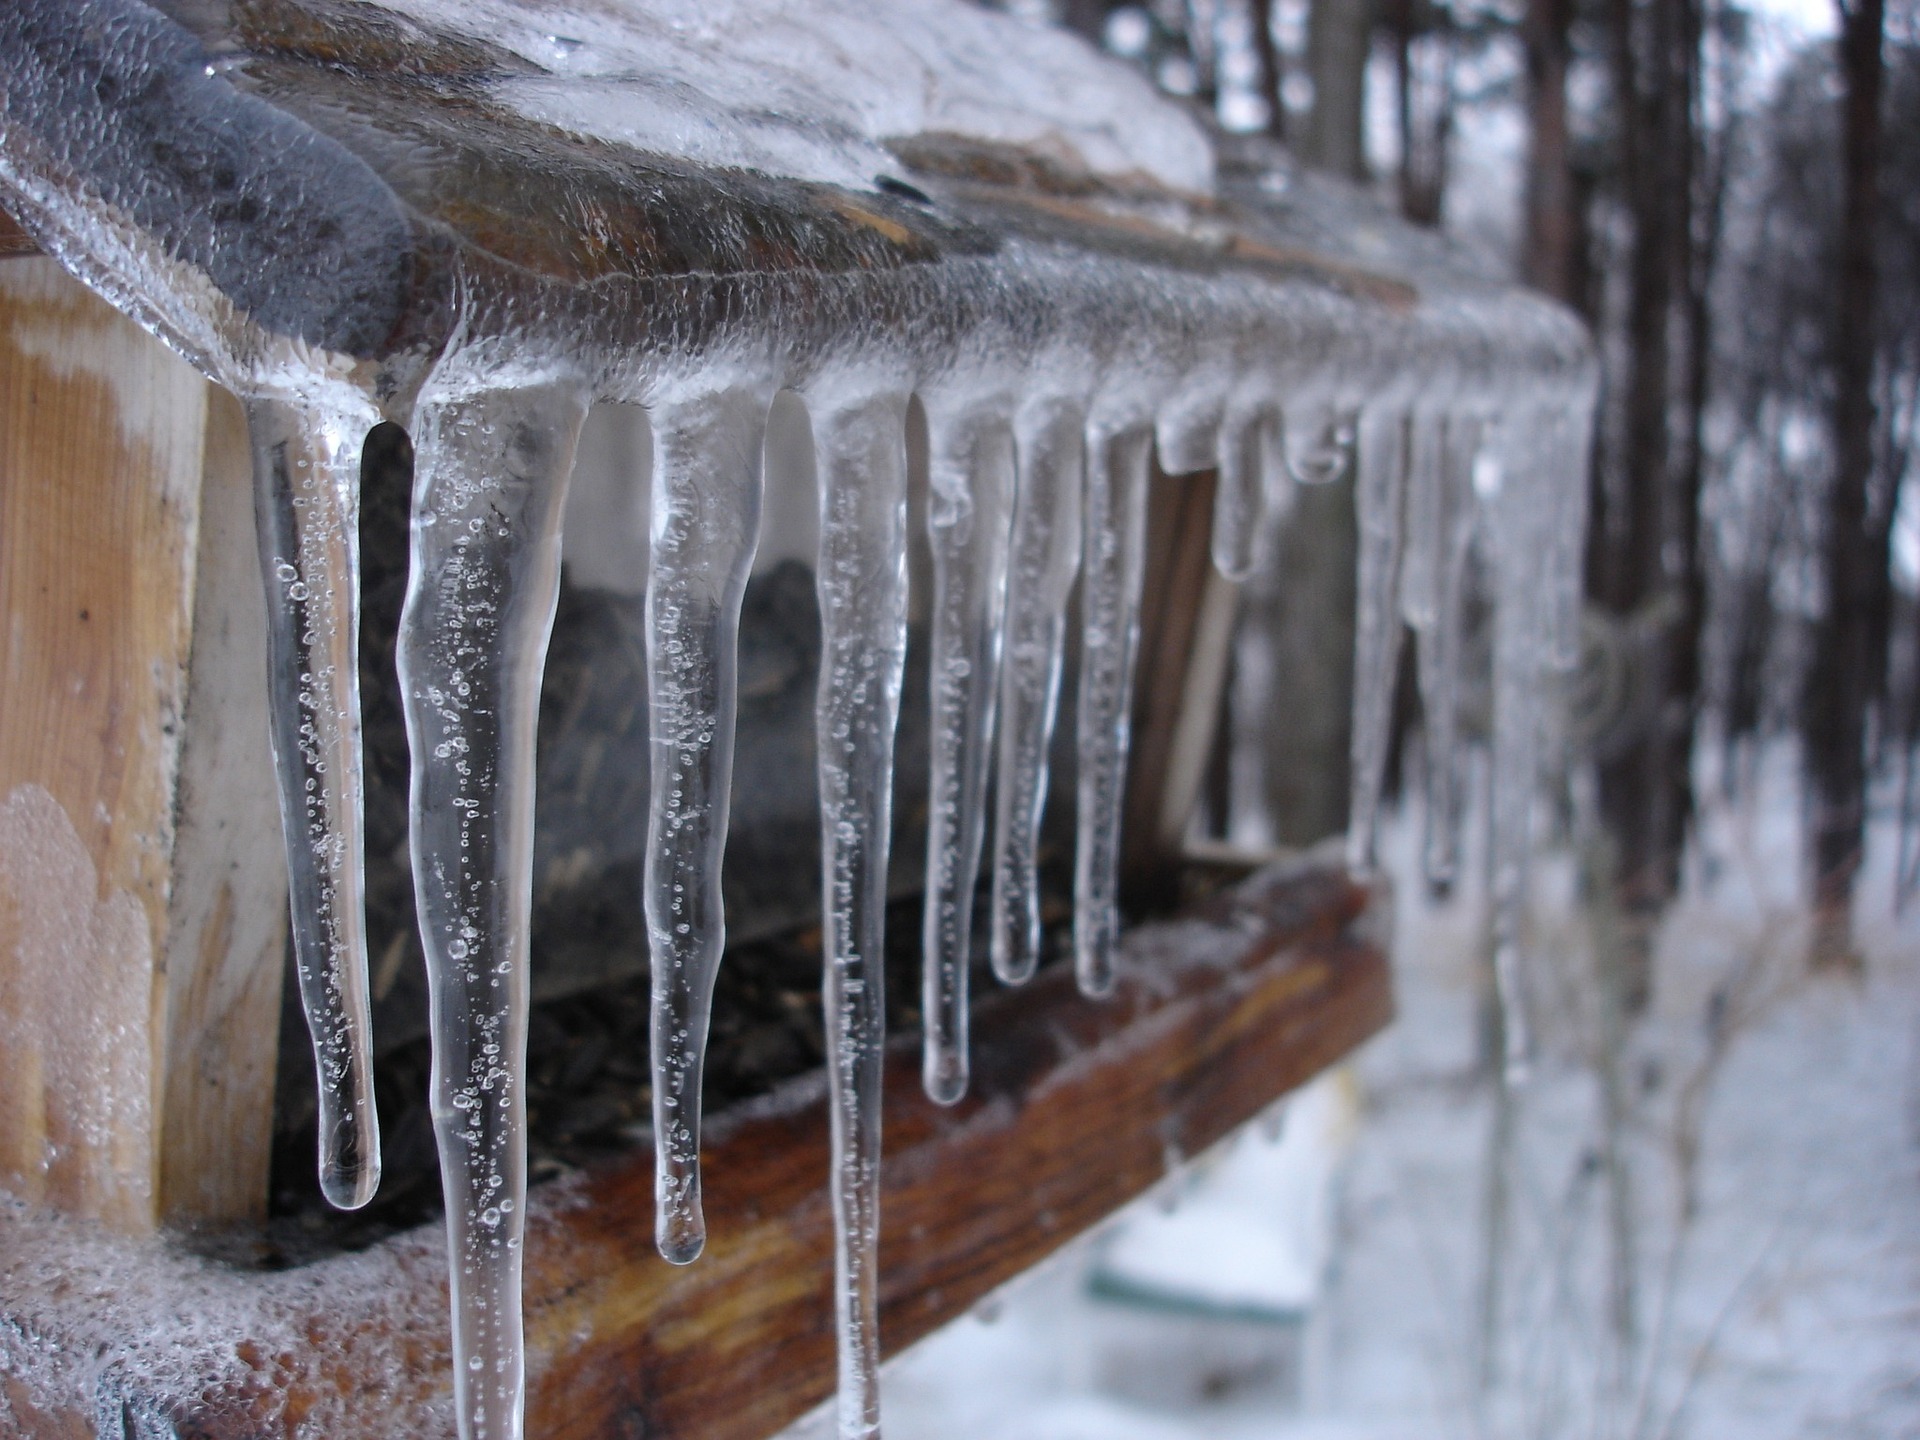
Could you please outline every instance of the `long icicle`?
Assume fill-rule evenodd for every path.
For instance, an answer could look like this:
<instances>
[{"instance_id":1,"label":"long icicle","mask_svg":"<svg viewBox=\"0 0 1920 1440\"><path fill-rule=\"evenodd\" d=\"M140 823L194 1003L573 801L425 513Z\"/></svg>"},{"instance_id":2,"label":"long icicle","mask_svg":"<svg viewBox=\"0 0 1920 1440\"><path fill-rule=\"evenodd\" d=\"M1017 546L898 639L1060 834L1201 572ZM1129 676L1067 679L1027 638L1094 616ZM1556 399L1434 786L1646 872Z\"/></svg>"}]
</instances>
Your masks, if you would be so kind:
<instances>
[{"instance_id":1,"label":"long icicle","mask_svg":"<svg viewBox=\"0 0 1920 1440\"><path fill-rule=\"evenodd\" d=\"M1549 644L1550 607L1541 604L1541 588L1552 538L1542 533L1541 521L1551 515L1551 498L1540 493L1538 414L1518 407L1500 418L1498 490L1489 498L1494 601L1493 705L1488 847L1494 969L1502 1020L1504 1072L1507 1083L1518 1083L1527 1073L1533 1049L1522 970L1522 924L1531 849L1533 809L1538 774L1544 654Z\"/></svg>"},{"instance_id":2,"label":"long icicle","mask_svg":"<svg viewBox=\"0 0 1920 1440\"><path fill-rule=\"evenodd\" d=\"M246 407L254 462L256 526L268 612L268 685L272 739L288 870L294 947L301 997L313 1043L318 1093L318 1172L322 1191L337 1208L365 1206L379 1185L380 1145L373 1091L363 880L363 786L358 669L358 500L361 445L378 417L364 397L344 391L324 401L254 398Z\"/></svg>"},{"instance_id":3,"label":"long icicle","mask_svg":"<svg viewBox=\"0 0 1920 1440\"><path fill-rule=\"evenodd\" d=\"M1036 968L1041 936L1041 921L1037 857L1048 782L1048 756L1055 722L1065 646L1067 603L1080 566L1082 497L1085 484L1085 424L1079 407L1061 402L1032 407L1016 419L1019 474L1008 565L1005 646L1002 667L992 880L990 957L997 979L1007 984L1024 983Z\"/></svg>"},{"instance_id":4,"label":"long icicle","mask_svg":"<svg viewBox=\"0 0 1920 1440\"><path fill-rule=\"evenodd\" d=\"M770 396L759 389L728 389L662 405L656 410L650 555L646 601L652 771L644 893L652 972L651 1038L656 1169L656 1244L663 1257L679 1265L695 1260L706 1242L700 1178L702 1079L713 993L725 942L721 874L728 824L734 746L739 618L760 524L762 447Z\"/></svg>"},{"instance_id":5,"label":"long icicle","mask_svg":"<svg viewBox=\"0 0 1920 1440\"><path fill-rule=\"evenodd\" d=\"M1267 529L1268 483L1265 456L1271 445L1268 438L1273 418L1255 413L1229 413L1220 429L1217 480L1210 553L1215 567L1227 580L1244 581L1258 566Z\"/></svg>"},{"instance_id":6,"label":"long icicle","mask_svg":"<svg viewBox=\"0 0 1920 1440\"><path fill-rule=\"evenodd\" d=\"M1427 754L1423 867L1428 884L1438 893L1448 892L1457 877L1460 815L1460 689L1465 640L1467 576L1475 524L1473 468L1479 447L1481 424L1476 417L1456 413L1444 422L1435 521L1433 608L1430 618L1418 625L1418 667Z\"/></svg>"},{"instance_id":7,"label":"long icicle","mask_svg":"<svg viewBox=\"0 0 1920 1440\"><path fill-rule=\"evenodd\" d=\"M1370 407L1359 419L1354 472L1358 533L1350 800L1347 845L1347 866L1358 875L1373 870L1380 799L1391 736L1393 695L1400 653L1401 619L1399 596L1407 467L1407 414L1389 407Z\"/></svg>"},{"instance_id":8,"label":"long icicle","mask_svg":"<svg viewBox=\"0 0 1920 1440\"><path fill-rule=\"evenodd\" d=\"M1094 428L1088 435L1083 539L1082 654L1077 718L1078 794L1074 937L1076 978L1083 994L1103 997L1114 989L1120 924L1117 900L1124 784L1130 737L1130 708L1144 562L1151 431L1139 430L1115 434Z\"/></svg>"},{"instance_id":9,"label":"long icicle","mask_svg":"<svg viewBox=\"0 0 1920 1440\"><path fill-rule=\"evenodd\" d=\"M514 390L476 388L424 397L417 413L411 572L397 652L412 762L410 824L416 898L428 972L433 1050L431 1101L445 1199L453 1320L455 1407L462 1440L518 1440L522 1431L524 1376L520 1292L525 1184L524 1068L528 1001L535 739L542 670L558 594L562 505L587 398L575 383L552 382Z\"/></svg>"},{"instance_id":10,"label":"long icicle","mask_svg":"<svg viewBox=\"0 0 1920 1440\"><path fill-rule=\"evenodd\" d=\"M831 1111L831 1190L835 1224L835 1308L838 1331L838 1431L843 1440L864 1440L879 1433L878 1252L882 1066L885 1032L883 947L894 744L907 642L905 394L883 393L816 407L815 437L820 483L820 546L816 580L821 610L822 650L816 706L823 858L823 984Z\"/></svg>"},{"instance_id":11,"label":"long icicle","mask_svg":"<svg viewBox=\"0 0 1920 1440\"><path fill-rule=\"evenodd\" d=\"M968 1086L968 991L972 912L982 844L990 751L998 687L1006 586L1009 513L1014 494L1014 439L1004 418L971 412L951 419L935 415L930 424L930 488L927 529L933 563L929 815L923 943L923 1085L929 1097L944 1105L959 1101Z\"/></svg>"}]
</instances>

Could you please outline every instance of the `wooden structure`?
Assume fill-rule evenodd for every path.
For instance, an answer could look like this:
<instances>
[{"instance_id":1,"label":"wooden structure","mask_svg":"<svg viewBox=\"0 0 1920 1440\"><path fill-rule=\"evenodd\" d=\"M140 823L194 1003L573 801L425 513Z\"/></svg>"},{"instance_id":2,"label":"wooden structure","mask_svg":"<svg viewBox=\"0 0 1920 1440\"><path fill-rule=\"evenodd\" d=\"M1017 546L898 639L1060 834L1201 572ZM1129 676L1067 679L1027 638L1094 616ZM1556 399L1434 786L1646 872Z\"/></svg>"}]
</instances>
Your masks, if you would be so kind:
<instances>
[{"instance_id":1,"label":"wooden structure","mask_svg":"<svg viewBox=\"0 0 1920 1440\"><path fill-rule=\"evenodd\" d=\"M1351 1049L1390 1017L1386 965L1365 891L1334 875L1304 871L1258 875L1184 920L1139 928L1128 938L1119 994L1105 1005L1084 1002L1062 970L984 1004L976 1015L973 1093L951 1111L923 1098L913 1037L894 1047L886 1083L882 1335L896 1350L956 1316ZM20 1211L0 1213L0 1392L22 1434L83 1436L102 1413L206 1440L323 1433L337 1440L451 1435L444 1262L437 1229L299 1270L263 1276L211 1266L163 1248L75 1234L73 1227ZM528 1433L563 1440L667 1436L759 1440L803 1413L831 1390L830 1219L824 1186L827 1116L821 1088L803 1084L717 1121L708 1148L709 1253L685 1270L667 1266L651 1250L651 1157L642 1150L583 1178L535 1192L527 1239Z\"/></svg>"}]
</instances>

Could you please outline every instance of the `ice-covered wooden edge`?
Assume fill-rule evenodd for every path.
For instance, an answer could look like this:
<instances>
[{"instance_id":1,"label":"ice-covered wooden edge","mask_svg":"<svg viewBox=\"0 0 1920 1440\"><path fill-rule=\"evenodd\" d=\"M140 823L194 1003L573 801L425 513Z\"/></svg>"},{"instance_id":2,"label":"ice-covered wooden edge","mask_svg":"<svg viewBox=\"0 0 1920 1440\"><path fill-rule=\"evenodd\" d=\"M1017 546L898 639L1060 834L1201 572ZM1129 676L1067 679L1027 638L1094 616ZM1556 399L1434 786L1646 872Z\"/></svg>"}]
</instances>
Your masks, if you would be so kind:
<instances>
[{"instance_id":1,"label":"ice-covered wooden edge","mask_svg":"<svg viewBox=\"0 0 1920 1440\"><path fill-rule=\"evenodd\" d=\"M1087 1005L1061 968L979 1010L973 1092L953 1110L932 1105L917 1086L918 1044L909 1036L893 1046L886 1085L882 1334L892 1352L952 1319L1347 1052L1388 1022L1392 1009L1377 899L1341 876L1299 868L1264 872L1178 920L1141 927L1127 939L1120 990L1109 1004ZM437 1226L359 1254L276 1275L247 1274L9 1206L0 1212L0 1408L24 1436L169 1434L216 1440L313 1434L335 1440L452 1435L443 1248ZM554 1440L633 1436L760 1440L826 1397L832 1387L831 1223L820 1163L828 1117L821 1088L805 1085L716 1121L707 1154L711 1246L696 1266L671 1268L652 1252L651 1156L643 1153L534 1195L527 1240L529 1432Z\"/></svg>"}]
</instances>

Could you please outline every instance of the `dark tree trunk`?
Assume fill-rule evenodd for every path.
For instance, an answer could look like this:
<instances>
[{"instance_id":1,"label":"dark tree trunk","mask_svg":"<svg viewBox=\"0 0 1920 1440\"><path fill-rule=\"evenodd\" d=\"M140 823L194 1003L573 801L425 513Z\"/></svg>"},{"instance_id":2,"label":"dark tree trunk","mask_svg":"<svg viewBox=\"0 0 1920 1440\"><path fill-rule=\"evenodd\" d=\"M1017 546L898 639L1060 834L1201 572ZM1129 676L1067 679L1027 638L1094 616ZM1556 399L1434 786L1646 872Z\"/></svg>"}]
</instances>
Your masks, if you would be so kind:
<instances>
[{"instance_id":1,"label":"dark tree trunk","mask_svg":"<svg viewBox=\"0 0 1920 1440\"><path fill-rule=\"evenodd\" d=\"M1572 0L1529 0L1522 25L1529 113L1529 146L1525 188L1524 279L1536 288L1586 313L1584 206L1577 204L1567 98Z\"/></svg>"},{"instance_id":2,"label":"dark tree trunk","mask_svg":"<svg viewBox=\"0 0 1920 1440\"><path fill-rule=\"evenodd\" d=\"M1285 140L1286 124L1284 100L1285 78L1285 59L1272 37L1273 0L1250 0L1250 13L1255 51L1260 68L1260 92L1268 106L1267 133L1277 140Z\"/></svg>"},{"instance_id":3,"label":"dark tree trunk","mask_svg":"<svg viewBox=\"0 0 1920 1440\"><path fill-rule=\"evenodd\" d=\"M1453 122L1454 102L1450 55L1441 58L1437 75L1419 76L1415 46L1422 36L1439 33L1447 17L1427 0L1386 0L1385 17L1394 41L1399 159L1398 189L1401 214L1410 222L1432 228L1440 224L1446 187L1448 152ZM1450 35L1441 42L1451 44Z\"/></svg>"},{"instance_id":4,"label":"dark tree trunk","mask_svg":"<svg viewBox=\"0 0 1920 1440\"><path fill-rule=\"evenodd\" d=\"M1891 504L1870 508L1876 406L1873 389L1877 311L1876 234L1879 222L1882 119L1884 0L1841 2L1839 53L1842 81L1842 203L1830 345L1834 388L1831 419L1833 464L1823 547L1827 605L1818 627L1807 679L1803 723L1812 804L1810 816L1816 923L1813 958L1819 964L1853 964L1849 909L1864 838L1868 714L1884 661Z\"/></svg>"},{"instance_id":5,"label":"dark tree trunk","mask_svg":"<svg viewBox=\"0 0 1920 1440\"><path fill-rule=\"evenodd\" d=\"M1676 379L1673 345L1693 269L1692 203L1693 91L1698 32L1692 0L1612 0L1609 15L1622 182L1633 229L1628 265L1620 426L1610 481L1599 490L1589 588L1617 616L1665 614L1649 665L1656 691L1647 729L1599 767L1600 810L1620 857L1616 893L1628 932L1621 992L1631 1010L1647 998L1653 927L1678 888L1682 852L1692 809L1690 763L1698 690L1699 563L1697 549L1699 473L1672 444Z\"/></svg>"},{"instance_id":6,"label":"dark tree trunk","mask_svg":"<svg viewBox=\"0 0 1920 1440\"><path fill-rule=\"evenodd\" d=\"M1308 29L1308 66L1315 94L1301 151L1303 161L1317 168L1358 180L1368 178L1364 142L1365 72L1370 48L1372 17L1371 0L1311 0Z\"/></svg>"}]
</instances>

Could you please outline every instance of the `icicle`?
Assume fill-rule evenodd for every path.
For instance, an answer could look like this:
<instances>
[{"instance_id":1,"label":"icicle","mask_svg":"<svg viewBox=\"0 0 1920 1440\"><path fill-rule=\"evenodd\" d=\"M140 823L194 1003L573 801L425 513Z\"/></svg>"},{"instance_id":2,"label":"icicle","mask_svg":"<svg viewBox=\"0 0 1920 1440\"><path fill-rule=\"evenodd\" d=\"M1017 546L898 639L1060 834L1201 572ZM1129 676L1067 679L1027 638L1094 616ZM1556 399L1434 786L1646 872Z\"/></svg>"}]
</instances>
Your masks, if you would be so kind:
<instances>
[{"instance_id":1,"label":"icicle","mask_svg":"<svg viewBox=\"0 0 1920 1440\"><path fill-rule=\"evenodd\" d=\"M1353 460L1356 441L1356 426L1351 416L1323 407L1293 405L1285 409L1282 424L1281 453L1289 473L1297 484L1312 485L1332 483L1345 475Z\"/></svg>"},{"instance_id":2,"label":"icicle","mask_svg":"<svg viewBox=\"0 0 1920 1440\"><path fill-rule=\"evenodd\" d=\"M1082 993L1102 997L1113 990L1119 929L1117 898L1123 795L1130 735L1130 703L1144 562L1150 435L1144 430L1115 434L1093 427L1087 441L1082 600L1082 663L1077 701L1078 797L1074 937L1076 974Z\"/></svg>"},{"instance_id":3,"label":"icicle","mask_svg":"<svg viewBox=\"0 0 1920 1440\"><path fill-rule=\"evenodd\" d=\"M881 392L836 406L815 401L821 528L816 580L821 608L822 646L816 713L822 833L824 999L831 1106L831 1188L836 1231L835 1286L839 1378L838 1427L842 1440L878 1435L878 1258L881 1086L885 1018L883 949L894 743L906 642L906 512L905 395Z\"/></svg>"},{"instance_id":4,"label":"icicle","mask_svg":"<svg viewBox=\"0 0 1920 1440\"><path fill-rule=\"evenodd\" d=\"M1418 670L1427 750L1424 868L1428 883L1442 894L1452 885L1458 868L1459 780L1459 690L1464 651L1466 581L1474 524L1473 470L1481 428L1477 418L1457 414L1441 422L1428 422L1415 435L1417 469L1437 462L1430 501L1423 501L1418 521L1411 524L1405 610L1418 635ZM1429 586L1430 605L1415 594L1421 586ZM1430 580L1415 576L1425 568Z\"/></svg>"},{"instance_id":5,"label":"icicle","mask_svg":"<svg viewBox=\"0 0 1920 1440\"><path fill-rule=\"evenodd\" d=\"M1584 555L1594 409L1591 397L1581 396L1554 415L1552 440L1542 453L1543 481L1549 488L1553 506L1547 541L1552 548L1547 591L1551 607L1549 626L1554 666L1571 670L1580 660L1584 585Z\"/></svg>"},{"instance_id":6,"label":"icicle","mask_svg":"<svg viewBox=\"0 0 1920 1440\"><path fill-rule=\"evenodd\" d=\"M1014 494L1013 438L1005 419L976 413L950 419L936 416L930 423L930 493L927 527L933 562L929 818L923 944L923 1082L928 1096L941 1104L955 1103L968 1084L968 974L973 899L980 858L1004 615L1009 515Z\"/></svg>"},{"instance_id":7,"label":"icicle","mask_svg":"<svg viewBox=\"0 0 1920 1440\"><path fill-rule=\"evenodd\" d=\"M1379 802L1391 735L1393 697L1400 651L1401 625L1399 593L1407 467L1408 415L1396 409L1375 406L1364 412L1359 422L1355 468L1355 489L1359 539L1357 561L1353 715L1351 745L1351 793L1347 848L1348 867L1358 874L1372 871Z\"/></svg>"},{"instance_id":8,"label":"icicle","mask_svg":"<svg viewBox=\"0 0 1920 1440\"><path fill-rule=\"evenodd\" d=\"M412 756L411 845L421 934L427 958L433 1050L431 1102L445 1195L452 1301L456 1411L462 1440L517 1440L521 1433L523 1381L520 1286L525 1180L524 1087L535 735L541 674L558 591L561 513L586 396L575 384L551 383L518 389L452 388L431 382L417 412L411 573L397 652Z\"/></svg>"},{"instance_id":9,"label":"icicle","mask_svg":"<svg viewBox=\"0 0 1920 1440\"><path fill-rule=\"evenodd\" d=\"M1271 417L1254 414L1230 414L1219 432L1219 451L1211 549L1213 563L1222 575L1231 580L1243 581L1258 565L1265 535L1269 482L1264 455L1274 448Z\"/></svg>"},{"instance_id":10,"label":"icicle","mask_svg":"<svg viewBox=\"0 0 1920 1440\"><path fill-rule=\"evenodd\" d=\"M254 399L246 406L255 467L256 524L267 602L271 730L288 868L293 940L302 1001L313 1042L317 1073L319 1181L330 1203L356 1209L372 1199L380 1176L379 1135L373 1092L363 885L363 803L358 670L358 499L361 443L379 417L364 398L341 387L341 394L315 399Z\"/></svg>"},{"instance_id":11,"label":"icicle","mask_svg":"<svg viewBox=\"0 0 1920 1440\"><path fill-rule=\"evenodd\" d=\"M1082 496L1085 482L1084 418L1077 406L1058 402L1029 409L1017 420L1018 482L1008 565L1005 651L1002 669L992 893L991 959L997 977L1006 984L1021 984L1033 974L1039 952L1041 925L1036 857L1048 782L1048 760L1063 664L1068 599L1080 565Z\"/></svg>"},{"instance_id":12,"label":"icicle","mask_svg":"<svg viewBox=\"0 0 1920 1440\"><path fill-rule=\"evenodd\" d=\"M1525 1076L1532 1049L1522 977L1521 930L1531 846L1532 813L1538 774L1544 660L1549 638L1541 591L1552 540L1542 529L1553 517L1552 496L1542 492L1537 464L1541 448L1540 416L1520 409L1501 418L1497 488L1489 500L1494 602L1493 704L1489 858L1493 956L1502 1013L1506 1075L1515 1084Z\"/></svg>"},{"instance_id":13,"label":"icicle","mask_svg":"<svg viewBox=\"0 0 1920 1440\"><path fill-rule=\"evenodd\" d=\"M734 743L739 616L760 526L762 445L770 398L762 389L726 389L659 405L654 415L655 446L647 600L651 789L644 890L652 973L651 1047L656 1165L656 1244L663 1257L678 1265L693 1261L705 1245L700 1176L702 1079L713 991L725 942L721 873L728 823Z\"/></svg>"}]
</instances>

